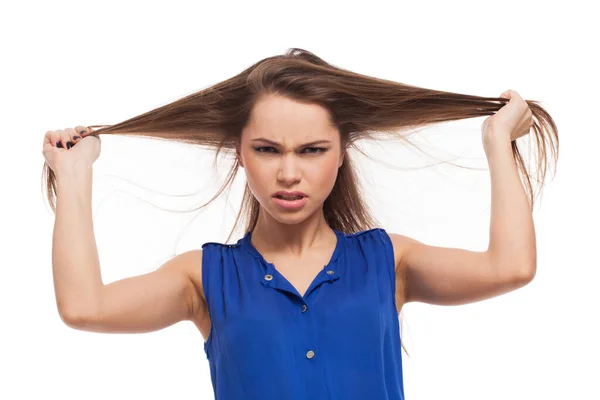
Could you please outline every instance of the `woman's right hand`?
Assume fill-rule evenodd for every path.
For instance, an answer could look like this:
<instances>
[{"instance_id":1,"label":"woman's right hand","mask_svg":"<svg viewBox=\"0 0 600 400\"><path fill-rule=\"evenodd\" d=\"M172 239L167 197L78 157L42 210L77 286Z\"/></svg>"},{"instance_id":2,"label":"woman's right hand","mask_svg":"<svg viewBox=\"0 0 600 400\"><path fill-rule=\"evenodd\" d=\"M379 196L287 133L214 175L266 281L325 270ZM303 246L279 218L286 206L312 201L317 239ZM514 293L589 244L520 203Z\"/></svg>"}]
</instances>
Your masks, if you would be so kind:
<instances>
[{"instance_id":1,"label":"woman's right hand","mask_svg":"<svg viewBox=\"0 0 600 400\"><path fill-rule=\"evenodd\" d=\"M61 171L72 171L79 169L90 167L99 156L101 148L101 142L99 136L90 135L92 130L84 126L77 126L74 128L67 128L63 130L48 131L45 135L42 152L47 163L57 176L61 174Z\"/></svg>"}]
</instances>

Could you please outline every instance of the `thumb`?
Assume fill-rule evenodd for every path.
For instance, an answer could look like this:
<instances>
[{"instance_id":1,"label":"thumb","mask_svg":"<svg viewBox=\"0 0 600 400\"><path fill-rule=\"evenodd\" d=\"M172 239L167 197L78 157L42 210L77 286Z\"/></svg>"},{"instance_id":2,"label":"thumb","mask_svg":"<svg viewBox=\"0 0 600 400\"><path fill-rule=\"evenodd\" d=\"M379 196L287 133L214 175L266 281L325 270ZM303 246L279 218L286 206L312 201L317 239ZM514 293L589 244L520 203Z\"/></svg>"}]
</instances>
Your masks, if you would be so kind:
<instances>
[{"instance_id":1,"label":"thumb","mask_svg":"<svg viewBox=\"0 0 600 400\"><path fill-rule=\"evenodd\" d=\"M483 122L481 126L481 130L484 131L486 130L490 119L493 116L488 116Z\"/></svg>"}]
</instances>

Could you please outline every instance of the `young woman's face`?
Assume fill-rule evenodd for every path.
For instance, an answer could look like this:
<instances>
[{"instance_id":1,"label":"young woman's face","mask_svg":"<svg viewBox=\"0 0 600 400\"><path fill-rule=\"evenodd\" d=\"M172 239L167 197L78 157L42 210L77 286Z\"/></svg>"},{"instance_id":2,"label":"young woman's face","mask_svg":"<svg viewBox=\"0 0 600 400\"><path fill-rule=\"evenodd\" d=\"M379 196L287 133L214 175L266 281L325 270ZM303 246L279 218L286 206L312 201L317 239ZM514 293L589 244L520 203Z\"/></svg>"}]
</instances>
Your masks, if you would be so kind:
<instances>
[{"instance_id":1,"label":"young woman's face","mask_svg":"<svg viewBox=\"0 0 600 400\"><path fill-rule=\"evenodd\" d=\"M238 148L238 160L245 170L249 188L262 206L272 217L281 222L290 224L300 222L320 209L333 188L339 168L343 162L339 132L329 121L328 111L319 105L303 103L277 95L269 95L261 98L255 105L249 122L242 132L241 144ZM300 191L306 195L303 206L296 209L289 209L279 206L274 196L277 191ZM324 141L320 143L309 144L317 141Z\"/></svg>"}]
</instances>

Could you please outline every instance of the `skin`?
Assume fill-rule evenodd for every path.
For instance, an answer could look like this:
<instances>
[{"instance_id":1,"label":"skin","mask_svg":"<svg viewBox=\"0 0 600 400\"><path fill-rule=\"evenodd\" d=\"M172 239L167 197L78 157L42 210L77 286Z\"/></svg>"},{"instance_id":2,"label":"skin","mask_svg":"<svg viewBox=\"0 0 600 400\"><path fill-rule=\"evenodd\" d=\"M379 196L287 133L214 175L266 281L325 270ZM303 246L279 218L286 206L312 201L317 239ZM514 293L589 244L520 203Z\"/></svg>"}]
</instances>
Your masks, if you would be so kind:
<instances>
[{"instance_id":1,"label":"skin","mask_svg":"<svg viewBox=\"0 0 600 400\"><path fill-rule=\"evenodd\" d=\"M332 189L344 159L338 130L329 123L327 110L317 105L300 103L284 97L271 95L264 97L257 103L237 146L237 157L245 171L250 189L261 205L258 223L252 235L252 244L302 295L329 260L336 245L335 233L325 223L322 206ZM513 91L507 91L511 101L490 119L483 134L491 173L492 205L489 246L486 252L427 245L404 235L389 233L394 252L396 279L396 306L399 313L404 304L414 301L437 305L459 305L483 300L520 288L532 280L536 269L535 237L529 204L512 155L510 140L525 134L532 121L527 104ZM64 171L59 184L62 207L57 205L57 221L72 228L57 229L69 238L68 242L73 249L87 248L92 250L82 252L58 252L64 255L80 254L83 262L57 259L53 264L61 316L68 325L77 329L99 332L149 332L161 329L182 320L193 320L206 341L210 333L211 323L203 291L201 274L202 250L190 250L170 259L155 271L105 284L100 280L100 268L94 255L91 261L88 256L97 252L92 232L90 203L91 173L69 175ZM75 137L74 132L49 131L44 140L44 156L59 171L74 160L93 160L97 152L92 151L99 142L82 140L70 150L52 147L60 140ZM273 202L272 194L279 190L299 190L308 194L308 203L296 212L282 209ZM319 144L327 151L321 152L306 143L317 140L328 140L329 144ZM89 220L87 235L71 233L81 228L83 219ZM277 141L281 146L252 142L259 137ZM72 246L72 237L84 237L86 246ZM70 220L64 216L81 216Z\"/></svg>"},{"instance_id":2,"label":"skin","mask_svg":"<svg viewBox=\"0 0 600 400\"><path fill-rule=\"evenodd\" d=\"M327 109L315 104L302 103L279 95L266 95L256 103L249 122L243 131L237 147L238 161L245 171L249 187L261 206L257 224L252 234L252 244L266 257L276 258L285 257L293 261L309 258L312 252L327 249L333 251L336 241L334 233L325 221L322 205L331 192L344 159L338 129L330 123ZM298 210L287 210L280 207L273 201L272 195L279 190L304 192L308 196L306 205ZM329 142L305 146L317 140L325 140ZM279 145L257 140L263 138L279 143ZM278 265L278 271L284 265Z\"/></svg>"},{"instance_id":3,"label":"skin","mask_svg":"<svg viewBox=\"0 0 600 400\"><path fill-rule=\"evenodd\" d=\"M318 272L328 263L336 245L336 235L324 220L323 203L331 192L344 159L338 129L330 122L328 110L320 105L299 102L279 95L271 94L262 97L255 104L249 122L242 132L241 141L237 145L238 162L245 171L249 187L261 206L257 224L252 234L251 241L254 247L285 276L302 296ZM285 210L273 202L273 194L279 190L292 191L299 190L307 195L307 203L299 210ZM306 144L323 139L329 143ZM261 141L260 138L271 140L277 144Z\"/></svg>"}]
</instances>

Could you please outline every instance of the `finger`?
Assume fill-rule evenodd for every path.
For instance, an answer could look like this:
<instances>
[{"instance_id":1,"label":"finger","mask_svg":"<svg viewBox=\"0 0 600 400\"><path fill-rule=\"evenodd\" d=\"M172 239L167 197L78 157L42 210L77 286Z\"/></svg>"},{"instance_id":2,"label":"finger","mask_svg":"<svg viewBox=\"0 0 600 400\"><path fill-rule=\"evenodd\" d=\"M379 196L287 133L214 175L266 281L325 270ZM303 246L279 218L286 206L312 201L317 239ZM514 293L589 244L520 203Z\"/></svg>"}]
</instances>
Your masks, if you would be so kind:
<instances>
[{"instance_id":1,"label":"finger","mask_svg":"<svg viewBox=\"0 0 600 400\"><path fill-rule=\"evenodd\" d=\"M69 140L73 145L78 141L76 140L81 138L80 137L74 128L67 128L65 130L69 137Z\"/></svg>"},{"instance_id":2,"label":"finger","mask_svg":"<svg viewBox=\"0 0 600 400\"><path fill-rule=\"evenodd\" d=\"M50 148L55 148L56 146L57 136L56 131L47 131L45 135L43 147L44 151L50 150L48 149Z\"/></svg>"},{"instance_id":3,"label":"finger","mask_svg":"<svg viewBox=\"0 0 600 400\"><path fill-rule=\"evenodd\" d=\"M48 142L43 145L42 154L54 151L55 147L56 146L53 146Z\"/></svg>"},{"instance_id":4,"label":"finger","mask_svg":"<svg viewBox=\"0 0 600 400\"><path fill-rule=\"evenodd\" d=\"M76 143L82 139L82 135L79 132L76 126L75 128L70 128L71 140L74 142L72 143Z\"/></svg>"},{"instance_id":5,"label":"finger","mask_svg":"<svg viewBox=\"0 0 600 400\"><path fill-rule=\"evenodd\" d=\"M499 97L502 98L510 100L505 102L502 105L502 107L506 106L510 101L511 97L511 91L510 89L501 93Z\"/></svg>"},{"instance_id":6,"label":"finger","mask_svg":"<svg viewBox=\"0 0 600 400\"><path fill-rule=\"evenodd\" d=\"M44 145L47 144L49 144L53 146L55 145L53 138L53 131L50 131L50 130L46 132L44 138Z\"/></svg>"},{"instance_id":7,"label":"finger","mask_svg":"<svg viewBox=\"0 0 600 400\"><path fill-rule=\"evenodd\" d=\"M62 143L61 142L61 130L53 130L55 131L50 131L49 137L51 144L55 147L59 148L63 148L64 147Z\"/></svg>"},{"instance_id":8,"label":"finger","mask_svg":"<svg viewBox=\"0 0 600 400\"><path fill-rule=\"evenodd\" d=\"M82 138L91 133L91 129L90 129L87 127L82 125L78 125L74 127L74 128L78 135Z\"/></svg>"},{"instance_id":9,"label":"finger","mask_svg":"<svg viewBox=\"0 0 600 400\"><path fill-rule=\"evenodd\" d=\"M60 139L60 131L58 130L47 131L45 138L45 142L46 141L49 143L54 147L56 147Z\"/></svg>"},{"instance_id":10,"label":"finger","mask_svg":"<svg viewBox=\"0 0 600 400\"><path fill-rule=\"evenodd\" d=\"M60 131L61 144L64 149L68 149L68 142L70 142L71 138L69 132L68 134L68 129L70 128L66 128Z\"/></svg>"}]
</instances>

